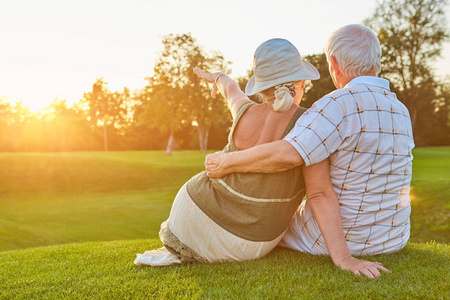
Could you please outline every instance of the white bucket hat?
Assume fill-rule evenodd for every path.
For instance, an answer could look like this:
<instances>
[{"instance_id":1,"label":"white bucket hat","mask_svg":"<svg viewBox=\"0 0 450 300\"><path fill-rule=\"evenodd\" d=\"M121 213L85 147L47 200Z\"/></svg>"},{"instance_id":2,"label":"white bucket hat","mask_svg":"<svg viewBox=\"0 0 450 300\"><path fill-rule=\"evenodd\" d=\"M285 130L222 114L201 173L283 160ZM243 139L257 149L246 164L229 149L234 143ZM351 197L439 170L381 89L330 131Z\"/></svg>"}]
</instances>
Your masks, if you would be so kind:
<instances>
[{"instance_id":1,"label":"white bucket hat","mask_svg":"<svg viewBox=\"0 0 450 300\"><path fill-rule=\"evenodd\" d=\"M295 46L285 39L276 38L267 41L261 44L256 50L254 56L253 75L248 82L245 89L245 93L250 96L277 85L289 82L304 80L312 80L319 79L320 75L316 68L308 62L302 60L301 56Z\"/></svg>"}]
</instances>

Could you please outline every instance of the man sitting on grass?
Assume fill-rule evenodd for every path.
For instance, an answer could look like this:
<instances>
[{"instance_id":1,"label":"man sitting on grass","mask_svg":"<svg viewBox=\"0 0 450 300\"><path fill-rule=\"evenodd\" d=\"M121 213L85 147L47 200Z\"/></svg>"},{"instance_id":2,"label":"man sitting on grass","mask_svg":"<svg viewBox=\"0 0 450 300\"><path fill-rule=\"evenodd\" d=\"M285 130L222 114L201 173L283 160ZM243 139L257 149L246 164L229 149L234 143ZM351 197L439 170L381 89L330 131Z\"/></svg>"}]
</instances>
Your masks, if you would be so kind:
<instances>
[{"instance_id":1,"label":"man sitting on grass","mask_svg":"<svg viewBox=\"0 0 450 300\"><path fill-rule=\"evenodd\" d=\"M410 233L410 201L409 194L412 171L412 150L414 146L411 123L408 110L389 89L389 81L376 77L381 69L381 49L376 35L369 29L360 25L349 25L335 31L328 41L325 49L330 73L337 90L316 101L312 107L300 117L294 128L284 139L245 150L226 154L220 153L208 155L205 162L207 173L209 177L220 177L230 173L247 172L274 173L304 164L304 169L328 159L330 170L330 179L337 197L324 197L320 189L330 183L325 179L317 178L313 194L307 190L307 201L300 206L280 244L281 246L313 254L329 254L321 231L328 230L321 221L329 217L326 212L329 207L339 203L344 236L350 251L347 258L352 259L351 255L359 255L388 253L402 249L408 241ZM355 275L361 273L367 275L363 271L355 271Z\"/></svg>"}]
</instances>

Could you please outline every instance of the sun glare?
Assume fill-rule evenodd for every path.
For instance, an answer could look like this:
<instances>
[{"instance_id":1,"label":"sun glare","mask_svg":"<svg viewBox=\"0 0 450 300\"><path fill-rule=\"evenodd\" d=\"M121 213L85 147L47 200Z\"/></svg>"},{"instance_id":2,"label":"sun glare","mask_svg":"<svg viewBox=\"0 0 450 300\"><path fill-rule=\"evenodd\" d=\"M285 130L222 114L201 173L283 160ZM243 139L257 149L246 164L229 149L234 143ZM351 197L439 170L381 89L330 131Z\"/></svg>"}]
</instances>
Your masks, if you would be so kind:
<instances>
[{"instance_id":1,"label":"sun glare","mask_svg":"<svg viewBox=\"0 0 450 300\"><path fill-rule=\"evenodd\" d=\"M9 74L0 71L0 81L3 85L0 89L0 97L15 105L15 103L20 103L34 113L41 111L56 100L65 100L68 107L72 106L83 98L84 94L92 90L92 86L97 78L103 77L110 91L122 91L125 86L132 91L145 87L146 81L144 80L145 74L121 74L106 72L96 72L92 71L86 72L78 72L74 71L70 72L59 72L55 71L51 72L40 72L36 70L32 72L28 71L21 72L17 71Z\"/></svg>"},{"instance_id":2,"label":"sun glare","mask_svg":"<svg viewBox=\"0 0 450 300\"><path fill-rule=\"evenodd\" d=\"M32 101L27 103L25 102L23 103L25 107L27 107L29 108L31 112L36 113L43 109L48 105L50 104L50 103L34 102Z\"/></svg>"},{"instance_id":3,"label":"sun glare","mask_svg":"<svg viewBox=\"0 0 450 300\"><path fill-rule=\"evenodd\" d=\"M33 113L36 113L43 110L55 100L58 98L56 97L53 99L48 100L37 96L31 99L26 97L12 97L8 96L3 98L9 102L14 106L19 104L28 109Z\"/></svg>"},{"instance_id":4,"label":"sun glare","mask_svg":"<svg viewBox=\"0 0 450 300\"><path fill-rule=\"evenodd\" d=\"M163 1L129 1L126 6L112 2L107 7L107 14L101 1L78 1L72 5L59 1L54 2L46 0L41 2L29 1L25 8L20 1L6 1L1 10L2 16L0 23L5 30L0 30L0 37L3 45L14 45L14 47L3 47L0 59L0 96L13 103L21 102L35 113L52 103L56 97L67 100L68 104L76 103L83 97L83 93L89 92L97 78L103 77L111 91L120 90L126 87L132 91L145 85L145 77L151 76L155 59L161 48L161 36L171 33L191 32L206 49L220 51L226 59L232 62L231 73L236 77L244 75L251 66L254 51L259 44L266 39L277 36L289 39L301 50L302 55L320 53L329 34L343 24L342 18L330 18L337 13L352 15L352 20L344 18L346 22L358 23L364 17L371 16L366 6L375 6L375 0L371 0L369 4L353 6L354 11L346 9L337 11L323 8L323 4L311 2L309 8L310 14L297 18L295 11L301 11L299 1L291 1L292 6L297 9L291 9L292 17L281 18L278 26L265 27L264 18L245 18L246 7L252 7L259 2L253 1L242 3L245 7L236 11L223 10L223 14L232 13L238 18L252 23L239 23L234 24L222 23L212 29L204 25L201 18L192 18L191 14L196 13L192 5L187 2L179 1L179 7L173 11L174 15L168 19L163 13L147 18L150 12L164 9ZM301 34L291 28L308 28L318 17L330 19L324 26L315 26L309 30L303 30ZM444 50L446 61L440 61L437 71L442 69L441 73L448 73L449 47L447 43ZM283 8L262 5L259 9L262 16L284 10ZM84 22L79 22L82 15Z\"/></svg>"}]
</instances>

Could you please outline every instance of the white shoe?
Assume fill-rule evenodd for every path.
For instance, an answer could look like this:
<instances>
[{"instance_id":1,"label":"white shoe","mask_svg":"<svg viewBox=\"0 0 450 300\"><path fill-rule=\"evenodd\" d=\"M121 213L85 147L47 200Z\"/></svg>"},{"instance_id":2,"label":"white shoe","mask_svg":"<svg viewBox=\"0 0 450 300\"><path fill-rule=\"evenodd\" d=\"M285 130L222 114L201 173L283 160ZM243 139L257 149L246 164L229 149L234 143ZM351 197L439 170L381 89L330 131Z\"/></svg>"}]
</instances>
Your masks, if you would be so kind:
<instances>
[{"instance_id":1,"label":"white shoe","mask_svg":"<svg viewBox=\"0 0 450 300\"><path fill-rule=\"evenodd\" d=\"M156 267L161 266L165 266L177 264L182 264L181 260L175 255L170 252L164 247L156 250L152 250L144 252L144 254L137 254L137 258L135 259L134 264L139 265L147 265Z\"/></svg>"}]
</instances>

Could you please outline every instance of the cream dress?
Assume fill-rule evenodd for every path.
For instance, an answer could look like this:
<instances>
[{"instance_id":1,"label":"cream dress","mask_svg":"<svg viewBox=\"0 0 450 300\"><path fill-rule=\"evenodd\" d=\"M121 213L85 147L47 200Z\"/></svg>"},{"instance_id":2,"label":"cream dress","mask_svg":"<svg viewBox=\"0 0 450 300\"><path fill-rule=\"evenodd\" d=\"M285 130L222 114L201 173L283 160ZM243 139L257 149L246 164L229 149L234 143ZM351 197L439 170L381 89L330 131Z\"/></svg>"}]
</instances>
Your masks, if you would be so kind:
<instances>
[{"instance_id":1,"label":"cream dress","mask_svg":"<svg viewBox=\"0 0 450 300\"><path fill-rule=\"evenodd\" d=\"M166 247L156 250L147 251L143 254L138 254L134 263L138 265L164 266L183 262L196 261L212 263L217 262L243 261L257 259L267 255L280 242L292 216L298 206L293 207L293 211L284 216L282 214L278 215L277 210L270 210L268 219L275 218L277 223L286 221L286 225L281 227L269 238L261 240L251 240L240 237L223 228L202 210L192 199L188 191L189 182L195 181L194 176L188 183L184 184L176 196L168 220L161 224L160 239ZM291 181L298 182L301 171L295 176L290 173L282 174L282 185L273 186L267 185L260 187L256 181L257 190L262 195L267 194L269 190L273 193L280 195L286 192L282 186L284 184L293 185ZM240 117L252 104L243 106L238 113L230 134L229 143L225 149L237 150L232 139L234 129ZM250 210L257 205L261 205L261 202L268 199L259 199L240 194L240 191L233 190L232 193L241 195L250 202L255 201L254 204L250 204ZM295 116L286 130L286 135L304 110L299 109ZM246 190L245 181L238 181ZM253 219L246 225L239 226L252 226ZM268 228L275 228L274 224L270 223ZM214 201L213 197L207 199L207 202ZM228 190L233 188L227 185ZM231 201L228 197L225 201ZM304 196L300 195L300 199Z\"/></svg>"}]
</instances>

